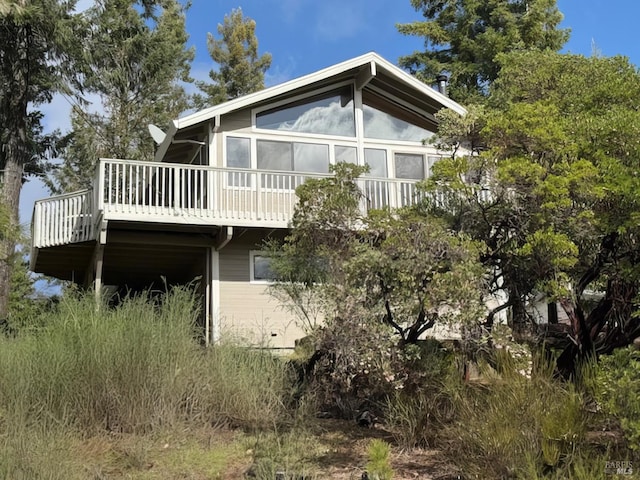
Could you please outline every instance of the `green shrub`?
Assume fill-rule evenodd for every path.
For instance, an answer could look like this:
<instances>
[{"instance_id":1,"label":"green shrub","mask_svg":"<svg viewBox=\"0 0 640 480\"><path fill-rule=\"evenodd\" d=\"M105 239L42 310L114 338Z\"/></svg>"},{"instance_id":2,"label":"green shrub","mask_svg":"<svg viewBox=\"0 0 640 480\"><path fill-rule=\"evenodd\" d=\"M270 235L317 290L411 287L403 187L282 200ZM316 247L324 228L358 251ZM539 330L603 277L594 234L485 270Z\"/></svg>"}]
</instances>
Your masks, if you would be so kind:
<instances>
[{"instance_id":1,"label":"green shrub","mask_svg":"<svg viewBox=\"0 0 640 480\"><path fill-rule=\"evenodd\" d=\"M369 445L367 453L368 457L368 462L366 466L366 469L371 480L391 480L393 477L393 471L390 464L390 447L388 443L379 439L373 439Z\"/></svg>"},{"instance_id":2,"label":"green shrub","mask_svg":"<svg viewBox=\"0 0 640 480\"><path fill-rule=\"evenodd\" d=\"M440 343L431 339L406 346L401 358L402 362L397 368L404 380L400 388L387 398L382 411L385 425L391 432L397 444L403 448L424 447L433 446L442 427L453 419L454 412L453 398L457 395L461 382L461 376L456 364L454 355L442 347Z\"/></svg>"},{"instance_id":3,"label":"green shrub","mask_svg":"<svg viewBox=\"0 0 640 480\"><path fill-rule=\"evenodd\" d=\"M596 368L595 380L590 385L592 393L605 412L618 418L630 448L634 450L640 449L640 352L630 348L616 350L610 355L600 357L599 368Z\"/></svg>"},{"instance_id":4,"label":"green shrub","mask_svg":"<svg viewBox=\"0 0 640 480\"><path fill-rule=\"evenodd\" d=\"M457 464L465 473L483 478L506 478L531 476L532 469L540 474L544 471L568 476L574 453L583 446L586 423L582 394L571 384L564 384L552 379L552 365L542 360L534 363L530 379L518 372L512 360L503 353L496 358L499 375L486 385L468 385L456 401L457 420L445 429L442 436L448 440Z\"/></svg>"},{"instance_id":5,"label":"green shrub","mask_svg":"<svg viewBox=\"0 0 640 480\"><path fill-rule=\"evenodd\" d=\"M254 429L272 429L284 422L292 421L291 398L293 391L293 379L292 372L283 359L276 357L268 351L256 350L225 343L213 347L204 355L201 382L197 398L193 406L198 410L207 412L207 416L218 422L223 422L235 427Z\"/></svg>"}]
</instances>

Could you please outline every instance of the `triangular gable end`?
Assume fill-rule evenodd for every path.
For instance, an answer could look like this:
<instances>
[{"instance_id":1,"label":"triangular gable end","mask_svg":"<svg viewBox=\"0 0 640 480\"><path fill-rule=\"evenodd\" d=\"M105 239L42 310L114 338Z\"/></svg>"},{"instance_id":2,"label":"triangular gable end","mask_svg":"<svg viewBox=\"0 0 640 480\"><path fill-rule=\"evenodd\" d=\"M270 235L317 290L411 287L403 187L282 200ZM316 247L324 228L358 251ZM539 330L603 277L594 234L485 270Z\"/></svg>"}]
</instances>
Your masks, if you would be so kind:
<instances>
[{"instance_id":1,"label":"triangular gable end","mask_svg":"<svg viewBox=\"0 0 640 480\"><path fill-rule=\"evenodd\" d=\"M324 69L262 90L194 113L173 121L163 142L159 145L155 159L162 160L179 132L188 129L192 129L200 124L216 126L220 124L220 117L240 110L282 99L294 97L300 93L306 93L347 80L354 82L356 89L365 89L384 98L389 98L398 103L418 112L435 124L433 114L442 108L448 108L462 115L466 113L465 108L376 54L372 52Z\"/></svg>"}]
</instances>

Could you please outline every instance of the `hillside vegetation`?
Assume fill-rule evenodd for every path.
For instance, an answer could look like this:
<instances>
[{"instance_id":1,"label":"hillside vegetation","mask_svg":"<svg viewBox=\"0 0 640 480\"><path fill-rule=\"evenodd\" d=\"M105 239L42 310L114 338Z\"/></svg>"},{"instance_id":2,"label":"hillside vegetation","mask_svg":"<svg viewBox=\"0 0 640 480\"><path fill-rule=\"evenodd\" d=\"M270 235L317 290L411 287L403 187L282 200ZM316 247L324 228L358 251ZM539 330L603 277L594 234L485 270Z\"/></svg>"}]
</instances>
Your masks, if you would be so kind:
<instances>
[{"instance_id":1,"label":"hillside vegetation","mask_svg":"<svg viewBox=\"0 0 640 480\"><path fill-rule=\"evenodd\" d=\"M66 295L56 309L38 320L39 327L0 337L0 477L10 479L197 478L275 478L278 471L290 478L359 478L367 468L371 478L455 478L607 478L607 462L632 462L636 456L617 426L620 418L629 438L636 439L638 420L634 397L639 388L620 373L623 368L638 368L635 354L585 370L584 379L570 384L553 379L549 362L534 355L529 374L519 373L518 360L505 349L496 350L489 362L480 362L480 381L463 382L456 367L460 356L433 344L416 352L410 369L421 378L412 391L401 391L370 407L377 416L370 428L359 427L353 419L318 420L320 404L311 378L302 381L296 373L296 363L261 350L225 343L207 348L200 345L195 327L197 301L188 289L174 289L168 294L125 299L117 308L97 307L92 296ZM595 398L599 399L603 411L595 413Z\"/></svg>"}]
</instances>

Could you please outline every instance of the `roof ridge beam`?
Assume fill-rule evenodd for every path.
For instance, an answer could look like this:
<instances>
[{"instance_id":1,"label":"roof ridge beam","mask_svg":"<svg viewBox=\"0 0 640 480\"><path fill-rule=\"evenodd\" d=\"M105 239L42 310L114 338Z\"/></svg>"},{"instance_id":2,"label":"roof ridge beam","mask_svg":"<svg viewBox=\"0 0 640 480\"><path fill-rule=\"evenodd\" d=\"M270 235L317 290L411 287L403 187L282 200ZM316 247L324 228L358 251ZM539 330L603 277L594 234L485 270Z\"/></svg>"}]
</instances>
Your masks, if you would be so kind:
<instances>
[{"instance_id":1,"label":"roof ridge beam","mask_svg":"<svg viewBox=\"0 0 640 480\"><path fill-rule=\"evenodd\" d=\"M376 63L372 59L369 64L365 66L361 69L357 75L355 84L357 90L362 90L376 75Z\"/></svg>"}]
</instances>

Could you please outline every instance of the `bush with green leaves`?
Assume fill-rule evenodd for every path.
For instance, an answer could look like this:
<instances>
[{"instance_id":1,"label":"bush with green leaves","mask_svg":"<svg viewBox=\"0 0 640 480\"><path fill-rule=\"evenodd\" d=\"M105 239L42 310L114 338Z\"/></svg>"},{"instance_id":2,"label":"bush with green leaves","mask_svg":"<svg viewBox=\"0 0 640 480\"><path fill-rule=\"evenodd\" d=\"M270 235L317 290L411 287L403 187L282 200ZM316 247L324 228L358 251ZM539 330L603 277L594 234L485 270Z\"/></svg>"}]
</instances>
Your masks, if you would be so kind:
<instances>
[{"instance_id":1,"label":"bush with green leaves","mask_svg":"<svg viewBox=\"0 0 640 480\"><path fill-rule=\"evenodd\" d=\"M602 356L596 369L595 381L590 386L596 400L605 412L614 416L619 420L630 448L634 450L640 449L640 352L632 348L615 350L611 355Z\"/></svg>"},{"instance_id":2,"label":"bush with green leaves","mask_svg":"<svg viewBox=\"0 0 640 480\"><path fill-rule=\"evenodd\" d=\"M429 339L405 348L403 366L396 369L404 372L404 381L401 389L395 389L383 404L383 414L385 427L391 432L397 444L402 448L429 447L434 445L441 429L454 418L454 398L461 385L461 375L453 352L446 349L436 340Z\"/></svg>"},{"instance_id":3,"label":"bush with green leaves","mask_svg":"<svg viewBox=\"0 0 640 480\"><path fill-rule=\"evenodd\" d=\"M413 347L436 325L475 324L485 309L480 293L483 288L483 270L479 263L476 245L463 234L453 233L438 220L411 209L370 211L365 215L361 207L366 200L359 177L367 171L361 166L341 163L334 166L332 177L307 181L296 190L299 200L292 222L292 229L282 245L273 242L269 247L274 271L280 280L273 288L279 300L287 300L306 326L313 323L309 306L322 312L324 326L314 331L317 353L313 378L321 403L336 408L343 415L349 415L366 403L379 402L414 381L407 365Z\"/></svg>"},{"instance_id":4,"label":"bush with green leaves","mask_svg":"<svg viewBox=\"0 0 640 480\"><path fill-rule=\"evenodd\" d=\"M458 465L465 473L483 478L533 478L530 473L535 471L539 479L548 474L554 478L573 478L573 461L588 455L588 447L585 441L587 418L584 408L584 396L575 385L561 382L553 378L553 367L550 362L541 358L535 359L530 379L518 372L516 365L508 352L502 350L496 357L497 369L486 372L484 382L467 384L455 398L456 420L444 429L442 438L446 439L453 457ZM582 467L587 468L580 459Z\"/></svg>"}]
</instances>

